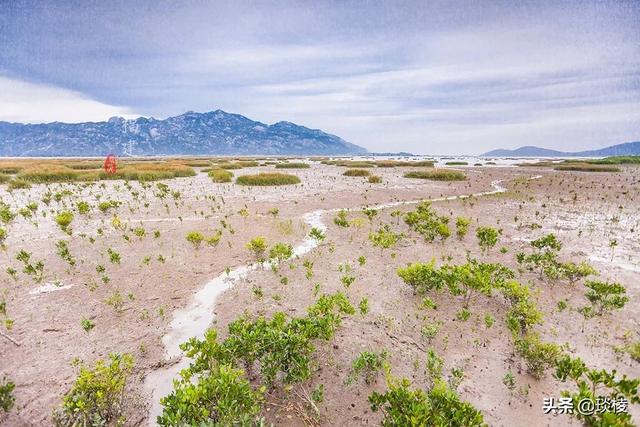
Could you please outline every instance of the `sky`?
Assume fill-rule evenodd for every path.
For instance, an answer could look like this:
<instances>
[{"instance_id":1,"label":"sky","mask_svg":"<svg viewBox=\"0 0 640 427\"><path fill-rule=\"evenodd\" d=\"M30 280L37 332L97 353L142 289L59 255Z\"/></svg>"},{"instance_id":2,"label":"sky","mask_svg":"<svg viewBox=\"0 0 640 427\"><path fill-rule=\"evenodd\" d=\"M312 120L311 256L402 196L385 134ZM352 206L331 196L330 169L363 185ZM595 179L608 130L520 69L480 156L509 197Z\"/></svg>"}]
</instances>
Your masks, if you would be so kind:
<instances>
[{"instance_id":1,"label":"sky","mask_svg":"<svg viewBox=\"0 0 640 427\"><path fill-rule=\"evenodd\" d=\"M383 1L287 1L183 1L0 0L0 120L32 123L56 121L73 122L107 120L110 116L164 118L190 111L226 110L269 124L284 120L332 133L374 152L407 151L419 154L477 154L493 149L531 145L567 151L591 149L640 139L640 0L508 1Z\"/></svg>"}]
</instances>

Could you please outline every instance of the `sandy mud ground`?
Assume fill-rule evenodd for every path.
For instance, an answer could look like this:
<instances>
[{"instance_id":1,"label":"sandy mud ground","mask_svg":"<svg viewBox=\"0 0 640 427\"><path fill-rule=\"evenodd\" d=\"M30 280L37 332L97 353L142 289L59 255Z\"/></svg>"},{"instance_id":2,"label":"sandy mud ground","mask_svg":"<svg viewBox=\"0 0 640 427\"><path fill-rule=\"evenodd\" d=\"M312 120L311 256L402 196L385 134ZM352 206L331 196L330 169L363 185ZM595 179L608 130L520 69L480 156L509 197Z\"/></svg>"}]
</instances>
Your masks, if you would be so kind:
<instances>
[{"instance_id":1,"label":"sandy mud ground","mask_svg":"<svg viewBox=\"0 0 640 427\"><path fill-rule=\"evenodd\" d=\"M393 376L409 378L415 387L431 387L424 368L427 351L432 348L443 360L445 377L455 368L464 372L457 393L482 412L487 424L505 426L580 425L568 415L543 415L543 398L557 396L571 385L559 383L549 372L539 380L528 374L506 328L504 301L480 295L471 302L469 319L460 320L461 299L444 292L429 295L438 308L426 308L395 271L411 262L464 263L467 255L488 262L500 262L517 272L517 280L530 285L536 302L544 314L544 323L536 328L545 341L566 345L567 351L593 367L615 369L632 377L640 377L640 364L620 349L640 338L640 168L625 167L621 173L560 172L533 168L466 168L466 182L436 182L403 178L404 168L376 169L384 182L372 185L362 178L341 176L344 168L313 163L312 168L288 171L299 176L303 184L268 188L212 183L206 174L164 181L170 190L162 195L154 182L144 188L137 182L37 185L10 193L0 185L0 198L16 212L32 201L39 205L31 217L19 215L8 225L4 251L0 255L0 290L12 327L0 326L19 346L0 336L0 372L16 383L14 410L0 418L0 424L10 426L49 426L52 411L74 382L78 371L71 365L76 358L91 364L113 352L133 354L136 363L127 388L126 425L148 425L153 396L151 374L168 371L180 357L167 358L163 337L171 332L172 318L193 304L193 295L222 273L253 262L245 243L259 235L270 243L302 244L311 228L303 215L319 210L328 237L318 246L282 264L277 272L260 268L250 271L212 302L216 327L224 337L227 324L244 313L270 315L280 310L292 316L302 315L319 293L344 292L355 306L366 297L369 303L369 312L346 317L330 343L318 342L313 377L304 385L308 391L324 384L324 400L318 404L319 418L309 417L296 393L269 392L262 416L276 425L378 425L383 415L371 411L367 398L373 390L383 392L386 387L383 373L368 385L361 380L345 385L353 360L362 351L387 351ZM539 278L537 274L519 270L516 253L529 250L529 241L553 232L564 245L558 256L564 261L587 261L600 272L600 278L623 283L630 299L624 309L586 320L577 310L588 303L582 281L574 285ZM394 213L414 210L415 203L380 209L371 221L360 211L361 207L493 191L497 182L508 191L497 194L434 202L432 208L440 215L473 219L467 236L429 244ZM385 223L404 236L394 248L374 248L367 236ZM497 246L482 253L474 232L479 225L503 229ZM21 250L29 252L31 262L43 261L43 280L23 272L23 264L15 258ZM209 237L219 230L222 236L217 244L194 247L184 236L196 230ZM62 231L52 218L65 208L74 211L71 236ZM347 213L352 227L334 225L335 210L343 208L356 209ZM72 266L58 254L57 241L65 241L76 265ZM106 199L121 203L102 213L96 205ZM80 200L92 205L89 214L81 215L75 208ZM354 280L347 288L342 281L347 263ZM502 381L509 370L514 376L514 387L508 389ZM273 169L260 167L234 171L237 175ZM636 422L640 419L638 404L629 408ZM438 325L436 333L425 336L425 326ZM94 327L86 332L80 322L90 320ZM489 314L496 322L489 328L484 319ZM313 263L310 278L304 261ZM48 205L41 200L53 193ZM14 268L15 278L5 271Z\"/></svg>"}]
</instances>

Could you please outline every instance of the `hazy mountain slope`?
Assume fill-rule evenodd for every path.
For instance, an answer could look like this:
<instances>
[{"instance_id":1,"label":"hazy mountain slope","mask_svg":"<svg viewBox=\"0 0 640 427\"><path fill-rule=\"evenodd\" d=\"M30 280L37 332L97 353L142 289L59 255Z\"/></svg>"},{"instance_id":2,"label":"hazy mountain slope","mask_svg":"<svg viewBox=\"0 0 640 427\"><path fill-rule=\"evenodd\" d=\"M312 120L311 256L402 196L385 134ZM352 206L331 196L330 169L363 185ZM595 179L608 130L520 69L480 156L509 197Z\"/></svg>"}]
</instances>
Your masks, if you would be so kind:
<instances>
[{"instance_id":1,"label":"hazy mountain slope","mask_svg":"<svg viewBox=\"0 0 640 427\"><path fill-rule=\"evenodd\" d=\"M365 154L367 150L359 146L349 143L334 135L286 122L279 122L272 125L267 125L237 114L232 114L219 110L206 113L189 112L162 120L142 117L132 120L115 117L106 122L26 124L0 122L0 156L101 156L111 153L118 155L238 155L338 155Z\"/></svg>"},{"instance_id":2,"label":"hazy mountain slope","mask_svg":"<svg viewBox=\"0 0 640 427\"><path fill-rule=\"evenodd\" d=\"M580 157L601 157L627 155L640 155L640 141L632 142L615 145L596 150L583 151L579 152L564 152L531 146L526 146L513 150L501 149L493 150L483 154L481 156L498 157L569 157L573 156Z\"/></svg>"}]
</instances>

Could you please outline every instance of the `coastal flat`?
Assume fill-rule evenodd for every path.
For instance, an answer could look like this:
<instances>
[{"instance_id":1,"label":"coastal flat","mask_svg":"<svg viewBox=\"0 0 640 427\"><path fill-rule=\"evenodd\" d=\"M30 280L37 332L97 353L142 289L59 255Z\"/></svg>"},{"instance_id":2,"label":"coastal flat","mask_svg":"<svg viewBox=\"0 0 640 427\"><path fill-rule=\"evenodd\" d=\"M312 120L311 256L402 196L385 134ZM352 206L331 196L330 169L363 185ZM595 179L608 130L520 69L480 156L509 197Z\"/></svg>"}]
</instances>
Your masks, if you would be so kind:
<instances>
[{"instance_id":1,"label":"coastal flat","mask_svg":"<svg viewBox=\"0 0 640 427\"><path fill-rule=\"evenodd\" d=\"M640 365L618 349L638 339L640 283L640 168L623 165L618 173L559 171L535 167L464 167L465 181L433 181L404 178L407 167L374 168L382 183L369 183L367 178L344 176L345 167L312 162L310 168L285 170L299 177L302 184L270 187L246 187L232 183L215 183L198 167L196 176L159 181L170 187L165 196L159 197L156 182L145 185L119 180L85 183L33 184L31 188L10 190L0 185L0 197L14 212L35 201L39 205L32 217L17 216L7 227L0 286L13 326L7 332L20 346L0 338L0 368L16 385L16 408L1 421L12 426L45 425L75 380L78 371L71 363L77 358L90 365L114 352L132 354L136 363L126 391L126 425L147 425L152 401L147 376L177 362L177 358L166 360L163 337L170 332L173 315L189 308L194 294L211 280L236 267L251 264L254 258L244 245L253 238L263 235L270 246L279 242L299 246L311 230L304 216L317 210L326 229L326 239L300 257L282 262L277 271L258 267L216 298L214 326L224 338L228 324L243 314L269 316L280 311L292 316L303 315L319 294L342 291L354 305L367 298L369 312L345 317L332 342L318 342L314 359L316 369L305 386L309 390L324 385L324 400L318 404L319 418L311 417L298 395L280 390L269 392L261 415L277 425L378 425L383 415L372 411L366 397L387 387L382 373L370 385L361 380L345 386L353 360L361 351L387 351L393 376L409 378L415 387L428 388L431 384L423 363L430 348L444 360L444 372L461 368L460 398L474 405L491 425L523 426L575 424L569 415L543 415L542 400L570 387L553 378L551 371L538 380L528 374L521 358L515 354L510 333L505 324L505 304L498 299L480 295L471 302L469 319L460 320L461 299L444 292L429 295L438 308L427 308L397 274L397 269L414 262L464 263L467 257L505 265L517 273L516 280L530 285L538 308L544 313L544 323L537 328L545 341L567 345L568 351L595 368L615 369L634 378L640 376ZM529 249L529 241L553 232L562 243L561 261L588 262L601 273L599 279L623 283L630 301L624 309L586 320L577 310L588 303L583 285L550 280L520 269L515 254ZM417 201L433 199L432 210L454 222L459 215L473 219L467 236L428 243L393 211L414 211ZM368 236L385 224L404 235L395 247L382 250L373 246ZM31 260L44 262L44 279L36 284L16 259L20 249L31 253ZM474 233L479 225L502 229L497 246L482 252ZM184 237L194 230L210 237L220 230L220 242L195 246ZM74 211L70 236L61 229L53 218L62 210ZM235 176L276 171L272 165L234 169ZM58 255L57 241L65 241L76 263L72 266ZM339 209L346 209L350 227L338 227L333 221ZM74 212L79 201L86 201L93 207L87 215ZM107 199L121 204L102 213L96 205ZM387 204L370 220L361 209ZM342 280L347 263L354 281L347 287ZM438 323L437 335L425 337L424 327ZM511 390L502 381L511 370L516 384ZM41 201L47 192L63 194L46 205ZM84 318L96 325L86 332L80 324ZM15 280L4 271L8 266L18 271ZM640 417L637 405L629 406L634 419ZM110 253L120 254L120 263L112 262ZM491 327L485 323L486 314L496 320ZM313 263L310 278L304 262ZM567 309L559 310L558 302L565 301Z\"/></svg>"}]
</instances>

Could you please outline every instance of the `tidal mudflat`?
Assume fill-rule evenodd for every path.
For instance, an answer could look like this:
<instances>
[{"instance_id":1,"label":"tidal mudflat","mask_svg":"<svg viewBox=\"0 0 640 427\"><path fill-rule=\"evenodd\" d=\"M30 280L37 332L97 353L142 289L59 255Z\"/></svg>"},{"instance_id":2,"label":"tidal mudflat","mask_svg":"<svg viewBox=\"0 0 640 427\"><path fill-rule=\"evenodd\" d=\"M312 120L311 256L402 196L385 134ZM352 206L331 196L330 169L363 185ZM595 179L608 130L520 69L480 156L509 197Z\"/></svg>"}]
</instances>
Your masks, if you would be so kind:
<instances>
[{"instance_id":1,"label":"tidal mudflat","mask_svg":"<svg viewBox=\"0 0 640 427\"><path fill-rule=\"evenodd\" d=\"M614 371L616 380L640 377L640 232L640 167L621 164L616 170L555 170L547 165L438 167L373 161L289 160L295 166L275 167L282 159L159 160L155 167L127 166L130 174L103 179L96 164L51 165L52 173L26 174L33 166L5 165L5 183L0 185L2 243L0 295L0 384L12 383L13 410L0 416L3 425L26 426L78 421L72 400L96 398L88 385L110 380L110 404L96 410L108 425L156 425L197 425L198 421L260 420L277 425L377 425L392 414L391 399L407 393L420 403L448 400L443 410L464 416L466 425L482 424L520 426L581 424L571 414L544 413L544 400L578 392L578 380L564 374L569 368ZM600 385L595 396L624 397L620 383ZM236 403L216 406L209 398L232 392ZM189 380L173 385L179 371L191 366ZM55 178L67 168L84 173L80 177ZM637 423L640 408L629 399L628 412ZM223 389L196 387L216 378ZM185 401L208 412L185 410ZM184 350L200 360L197 366Z\"/></svg>"}]
</instances>

